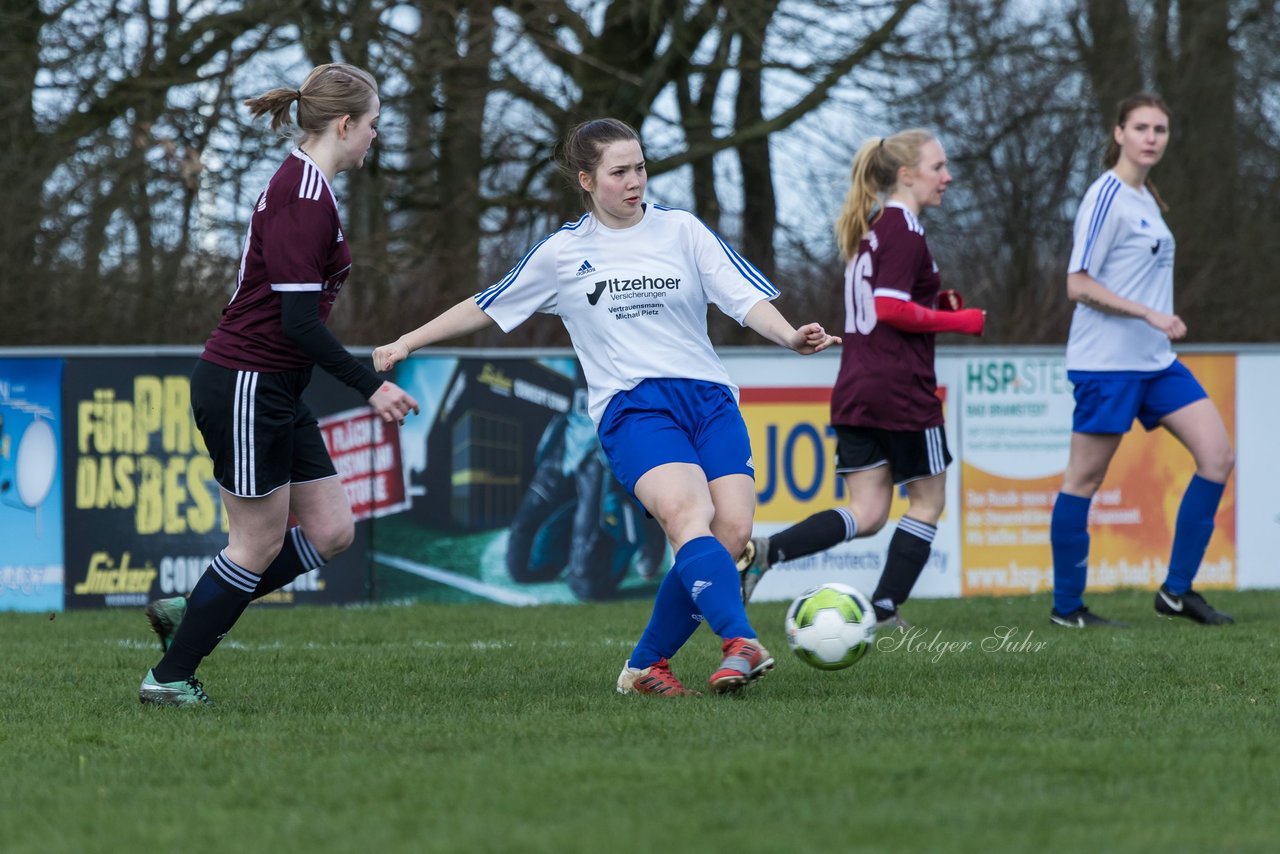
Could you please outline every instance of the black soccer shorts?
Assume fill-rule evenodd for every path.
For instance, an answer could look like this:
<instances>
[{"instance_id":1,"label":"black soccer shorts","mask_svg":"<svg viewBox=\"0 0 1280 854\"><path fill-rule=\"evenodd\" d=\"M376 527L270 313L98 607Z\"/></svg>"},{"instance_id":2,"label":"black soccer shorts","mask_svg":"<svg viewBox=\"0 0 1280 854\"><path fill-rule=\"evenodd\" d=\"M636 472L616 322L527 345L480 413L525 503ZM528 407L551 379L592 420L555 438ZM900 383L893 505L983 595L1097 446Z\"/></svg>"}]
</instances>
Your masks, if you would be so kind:
<instances>
[{"instance_id":1,"label":"black soccer shorts","mask_svg":"<svg viewBox=\"0 0 1280 854\"><path fill-rule=\"evenodd\" d=\"M309 482L337 475L325 445L316 419L301 398L312 369L278 372L256 372L226 368L201 359L191 375L191 398L194 417L214 465L215 480L227 491L239 497L262 497L287 484Z\"/></svg>"},{"instance_id":2,"label":"black soccer shorts","mask_svg":"<svg viewBox=\"0 0 1280 854\"><path fill-rule=\"evenodd\" d=\"M945 430L940 426L918 431L896 431L877 428L834 425L837 438L836 470L839 475L889 465L893 482L898 484L930 477L944 472L952 461L946 442Z\"/></svg>"}]
</instances>

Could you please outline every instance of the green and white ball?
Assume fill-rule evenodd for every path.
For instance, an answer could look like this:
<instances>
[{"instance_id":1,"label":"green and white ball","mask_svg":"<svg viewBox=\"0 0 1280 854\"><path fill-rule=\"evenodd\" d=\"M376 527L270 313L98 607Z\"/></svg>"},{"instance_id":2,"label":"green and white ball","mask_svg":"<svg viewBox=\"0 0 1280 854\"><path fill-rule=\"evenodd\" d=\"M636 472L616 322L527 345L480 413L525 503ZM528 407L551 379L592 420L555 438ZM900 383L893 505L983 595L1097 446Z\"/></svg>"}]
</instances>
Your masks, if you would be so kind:
<instances>
[{"instance_id":1,"label":"green and white ball","mask_svg":"<svg viewBox=\"0 0 1280 854\"><path fill-rule=\"evenodd\" d=\"M848 667L863 658L875 640L876 616L869 600L859 591L849 586L837 583L826 583L804 593L791 604L786 615L785 629L793 651L805 663L822 670L836 670Z\"/></svg>"}]
</instances>

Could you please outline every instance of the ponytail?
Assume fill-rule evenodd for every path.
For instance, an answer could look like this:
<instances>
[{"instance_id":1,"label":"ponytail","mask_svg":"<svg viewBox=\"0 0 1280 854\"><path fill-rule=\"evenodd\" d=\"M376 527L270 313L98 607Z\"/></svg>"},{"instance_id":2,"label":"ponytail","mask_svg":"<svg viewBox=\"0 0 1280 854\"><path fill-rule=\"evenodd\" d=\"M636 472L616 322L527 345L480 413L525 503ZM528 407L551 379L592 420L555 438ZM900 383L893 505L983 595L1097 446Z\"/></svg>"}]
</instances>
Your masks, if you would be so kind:
<instances>
[{"instance_id":1,"label":"ponytail","mask_svg":"<svg viewBox=\"0 0 1280 854\"><path fill-rule=\"evenodd\" d=\"M898 170L903 167L911 167L919 164L922 146L936 138L930 131L914 129L900 132L887 137L873 138L863 143L853 158L850 185L842 208L835 222L835 238L843 259L849 261L856 255L861 240L871 228L880 197L891 192L897 183Z\"/></svg>"}]
</instances>

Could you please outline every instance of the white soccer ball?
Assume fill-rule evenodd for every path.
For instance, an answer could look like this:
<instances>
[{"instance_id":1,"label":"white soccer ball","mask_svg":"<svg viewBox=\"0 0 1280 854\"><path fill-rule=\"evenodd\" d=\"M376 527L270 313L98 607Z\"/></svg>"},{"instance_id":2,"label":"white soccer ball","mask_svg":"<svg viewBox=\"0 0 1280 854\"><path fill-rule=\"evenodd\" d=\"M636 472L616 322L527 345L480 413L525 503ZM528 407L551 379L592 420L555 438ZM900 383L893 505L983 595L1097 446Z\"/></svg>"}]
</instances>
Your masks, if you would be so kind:
<instances>
[{"instance_id":1,"label":"white soccer ball","mask_svg":"<svg viewBox=\"0 0 1280 854\"><path fill-rule=\"evenodd\" d=\"M838 583L827 583L811 589L793 601L786 614L785 627L792 650L805 663L822 670L837 670L851 666L865 655L874 641L876 626L874 609L866 596L854 588Z\"/></svg>"}]
</instances>

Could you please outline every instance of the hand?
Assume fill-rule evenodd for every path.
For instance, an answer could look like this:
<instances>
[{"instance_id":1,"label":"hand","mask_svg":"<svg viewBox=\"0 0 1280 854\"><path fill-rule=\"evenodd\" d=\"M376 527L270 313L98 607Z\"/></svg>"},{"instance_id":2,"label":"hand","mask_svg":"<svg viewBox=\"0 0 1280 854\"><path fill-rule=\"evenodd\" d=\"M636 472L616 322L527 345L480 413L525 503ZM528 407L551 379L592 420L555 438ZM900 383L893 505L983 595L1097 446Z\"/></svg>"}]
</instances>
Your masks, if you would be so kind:
<instances>
[{"instance_id":1,"label":"hand","mask_svg":"<svg viewBox=\"0 0 1280 854\"><path fill-rule=\"evenodd\" d=\"M384 382L379 388L369 399L369 404L382 419L389 423L393 422L403 425L406 417L410 412L418 414L420 410L419 405L415 399L395 384L390 382Z\"/></svg>"},{"instance_id":2,"label":"hand","mask_svg":"<svg viewBox=\"0 0 1280 854\"><path fill-rule=\"evenodd\" d=\"M372 360L376 371L384 372L390 370L395 364L408 358L409 354L408 346L398 339L397 341L378 347L373 351Z\"/></svg>"},{"instance_id":3,"label":"hand","mask_svg":"<svg viewBox=\"0 0 1280 854\"><path fill-rule=\"evenodd\" d=\"M963 323L963 329L957 330L962 333L980 337L985 333L986 310L972 309L961 309L956 312L957 316Z\"/></svg>"},{"instance_id":4,"label":"hand","mask_svg":"<svg viewBox=\"0 0 1280 854\"><path fill-rule=\"evenodd\" d=\"M963 309L963 299L958 291L951 289L939 291L937 308L939 311L954 312Z\"/></svg>"},{"instance_id":5,"label":"hand","mask_svg":"<svg viewBox=\"0 0 1280 854\"><path fill-rule=\"evenodd\" d=\"M1171 340L1177 340L1183 338L1187 332L1187 327L1179 316L1172 314L1168 314L1152 310L1144 318L1149 325L1165 334Z\"/></svg>"},{"instance_id":6,"label":"hand","mask_svg":"<svg viewBox=\"0 0 1280 854\"><path fill-rule=\"evenodd\" d=\"M793 341L792 349L802 355L808 355L820 352L835 344L842 344L842 338L829 335L819 323L813 322L800 327Z\"/></svg>"}]
</instances>

